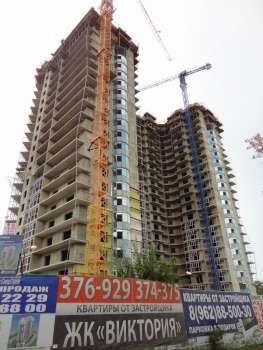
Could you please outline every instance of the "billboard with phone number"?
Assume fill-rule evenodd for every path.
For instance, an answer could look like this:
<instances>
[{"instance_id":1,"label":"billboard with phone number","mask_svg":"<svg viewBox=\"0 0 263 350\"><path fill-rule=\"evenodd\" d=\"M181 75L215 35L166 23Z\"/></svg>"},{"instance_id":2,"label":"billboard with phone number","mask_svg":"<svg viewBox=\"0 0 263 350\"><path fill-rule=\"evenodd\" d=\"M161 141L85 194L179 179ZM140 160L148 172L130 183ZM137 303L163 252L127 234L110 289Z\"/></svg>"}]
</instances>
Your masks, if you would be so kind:
<instances>
[{"instance_id":1,"label":"billboard with phone number","mask_svg":"<svg viewBox=\"0 0 263 350\"><path fill-rule=\"evenodd\" d=\"M194 337L205 336L212 332L214 328L219 328L225 332L223 333L232 333L239 332L240 323L246 329L253 326L257 323L255 317L250 297L250 295L246 293L230 292L206 291L200 291L185 289L181 289L181 293L184 312L184 316L189 337Z\"/></svg>"},{"instance_id":2,"label":"billboard with phone number","mask_svg":"<svg viewBox=\"0 0 263 350\"><path fill-rule=\"evenodd\" d=\"M140 346L167 344L174 344L184 341L186 337L181 299L179 290L173 285L159 282L125 278L70 276L59 276L57 308L53 343L55 347L65 349L113 349L134 348Z\"/></svg>"},{"instance_id":3,"label":"billboard with phone number","mask_svg":"<svg viewBox=\"0 0 263 350\"><path fill-rule=\"evenodd\" d=\"M21 348L42 347L52 346L52 342L56 308L57 284L57 276L21 276L23 277L0 278L0 350Z\"/></svg>"}]
</instances>

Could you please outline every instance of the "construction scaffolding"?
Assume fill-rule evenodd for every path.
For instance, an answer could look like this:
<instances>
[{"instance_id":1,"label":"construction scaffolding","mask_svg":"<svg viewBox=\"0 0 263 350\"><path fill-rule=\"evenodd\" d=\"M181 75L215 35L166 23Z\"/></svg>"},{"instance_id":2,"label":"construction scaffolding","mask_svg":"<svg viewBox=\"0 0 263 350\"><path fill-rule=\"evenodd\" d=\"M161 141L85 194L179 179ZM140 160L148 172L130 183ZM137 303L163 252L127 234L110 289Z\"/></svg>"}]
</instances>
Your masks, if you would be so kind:
<instances>
[{"instance_id":1,"label":"construction scaffolding","mask_svg":"<svg viewBox=\"0 0 263 350\"><path fill-rule=\"evenodd\" d=\"M3 230L3 234L7 235L11 235L16 234L17 228L17 218L19 207L20 199L21 199L23 183L24 179L24 171L17 171L15 178L12 179L10 185L11 183L11 192L10 199L7 212L5 219L5 222Z\"/></svg>"}]
</instances>

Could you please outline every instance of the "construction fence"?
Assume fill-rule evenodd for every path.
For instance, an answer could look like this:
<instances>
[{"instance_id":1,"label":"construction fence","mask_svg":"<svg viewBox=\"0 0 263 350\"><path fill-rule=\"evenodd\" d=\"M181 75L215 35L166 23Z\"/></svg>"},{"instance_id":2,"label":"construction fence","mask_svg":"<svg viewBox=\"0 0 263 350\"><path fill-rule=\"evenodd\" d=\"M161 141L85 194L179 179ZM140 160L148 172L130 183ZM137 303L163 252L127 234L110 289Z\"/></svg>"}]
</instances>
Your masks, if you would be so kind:
<instances>
[{"instance_id":1,"label":"construction fence","mask_svg":"<svg viewBox=\"0 0 263 350\"><path fill-rule=\"evenodd\" d=\"M177 349L206 343L209 335L216 328L220 328L224 333L224 341L228 344L259 343L263 342L263 298L259 296L252 296L246 293L190 290L191 289L179 289L174 285L160 282L127 278L79 276L45 276L26 275L0 278L0 350L13 349L88 349L92 350L117 349L143 349L160 346L164 349Z\"/></svg>"}]
</instances>

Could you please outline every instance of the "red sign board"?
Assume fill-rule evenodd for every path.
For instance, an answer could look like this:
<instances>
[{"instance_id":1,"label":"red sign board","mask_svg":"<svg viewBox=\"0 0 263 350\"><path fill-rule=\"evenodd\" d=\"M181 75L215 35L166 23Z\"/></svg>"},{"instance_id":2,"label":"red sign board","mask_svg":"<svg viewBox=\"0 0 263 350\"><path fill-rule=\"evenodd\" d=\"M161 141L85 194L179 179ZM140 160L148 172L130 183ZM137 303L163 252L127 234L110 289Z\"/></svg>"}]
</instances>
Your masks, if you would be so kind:
<instances>
[{"instance_id":1,"label":"red sign board","mask_svg":"<svg viewBox=\"0 0 263 350\"><path fill-rule=\"evenodd\" d=\"M57 308L53 344L59 349L73 350L77 348L81 350L90 349L98 350L115 349L136 349L150 345L155 346L163 344L173 344L183 342L186 338L186 334L180 293L175 285L160 282L128 278L77 276L59 276Z\"/></svg>"},{"instance_id":2,"label":"red sign board","mask_svg":"<svg viewBox=\"0 0 263 350\"><path fill-rule=\"evenodd\" d=\"M78 276L59 276L58 297L58 302L62 303L138 303L181 304L180 294L176 286L172 284L146 280L128 278L100 277Z\"/></svg>"}]
</instances>

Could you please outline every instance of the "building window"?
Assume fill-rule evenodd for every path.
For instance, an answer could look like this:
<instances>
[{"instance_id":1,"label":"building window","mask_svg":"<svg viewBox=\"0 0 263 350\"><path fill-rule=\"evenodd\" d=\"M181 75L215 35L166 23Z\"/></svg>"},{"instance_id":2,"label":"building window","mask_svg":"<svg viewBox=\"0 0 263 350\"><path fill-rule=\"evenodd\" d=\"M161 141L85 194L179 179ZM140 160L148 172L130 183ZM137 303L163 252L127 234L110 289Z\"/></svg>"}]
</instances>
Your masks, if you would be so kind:
<instances>
[{"instance_id":1,"label":"building window","mask_svg":"<svg viewBox=\"0 0 263 350\"><path fill-rule=\"evenodd\" d=\"M121 231L117 231L117 239L122 239L123 237L123 232Z\"/></svg>"},{"instance_id":2,"label":"building window","mask_svg":"<svg viewBox=\"0 0 263 350\"><path fill-rule=\"evenodd\" d=\"M49 225L49 228L54 226L55 225L55 221L53 219L51 222L50 220L48 227Z\"/></svg>"},{"instance_id":3,"label":"building window","mask_svg":"<svg viewBox=\"0 0 263 350\"><path fill-rule=\"evenodd\" d=\"M71 230L70 230L63 232L63 240L69 239L71 236Z\"/></svg>"},{"instance_id":4,"label":"building window","mask_svg":"<svg viewBox=\"0 0 263 350\"><path fill-rule=\"evenodd\" d=\"M72 218L73 214L74 213L70 212L66 214L65 213L64 219L67 220L68 220Z\"/></svg>"},{"instance_id":5,"label":"building window","mask_svg":"<svg viewBox=\"0 0 263 350\"><path fill-rule=\"evenodd\" d=\"M47 246L48 246L52 245L52 241L53 241L52 237L51 237L47 239Z\"/></svg>"},{"instance_id":6,"label":"building window","mask_svg":"<svg viewBox=\"0 0 263 350\"><path fill-rule=\"evenodd\" d=\"M118 175L122 175L122 169L117 169L116 174Z\"/></svg>"},{"instance_id":7,"label":"building window","mask_svg":"<svg viewBox=\"0 0 263 350\"><path fill-rule=\"evenodd\" d=\"M61 251L61 261L65 261L68 260L69 256L69 252L67 248L66 250Z\"/></svg>"},{"instance_id":8,"label":"building window","mask_svg":"<svg viewBox=\"0 0 263 350\"><path fill-rule=\"evenodd\" d=\"M50 261L51 259L50 255L46 256L44 258L44 265L47 266L45 265L50 265Z\"/></svg>"},{"instance_id":9,"label":"building window","mask_svg":"<svg viewBox=\"0 0 263 350\"><path fill-rule=\"evenodd\" d=\"M119 248L116 252L117 259L118 258L123 258L123 251L120 249Z\"/></svg>"},{"instance_id":10,"label":"building window","mask_svg":"<svg viewBox=\"0 0 263 350\"><path fill-rule=\"evenodd\" d=\"M203 283L203 280L202 275L200 275L196 277L196 282L199 283Z\"/></svg>"},{"instance_id":11,"label":"building window","mask_svg":"<svg viewBox=\"0 0 263 350\"><path fill-rule=\"evenodd\" d=\"M123 221L123 217L122 214L118 214L116 215L116 219L118 222L122 222Z\"/></svg>"},{"instance_id":12,"label":"building window","mask_svg":"<svg viewBox=\"0 0 263 350\"><path fill-rule=\"evenodd\" d=\"M116 186L117 190L122 190L122 183L117 183Z\"/></svg>"},{"instance_id":13,"label":"building window","mask_svg":"<svg viewBox=\"0 0 263 350\"><path fill-rule=\"evenodd\" d=\"M66 198L66 202L68 202L74 199L74 194Z\"/></svg>"}]
</instances>

